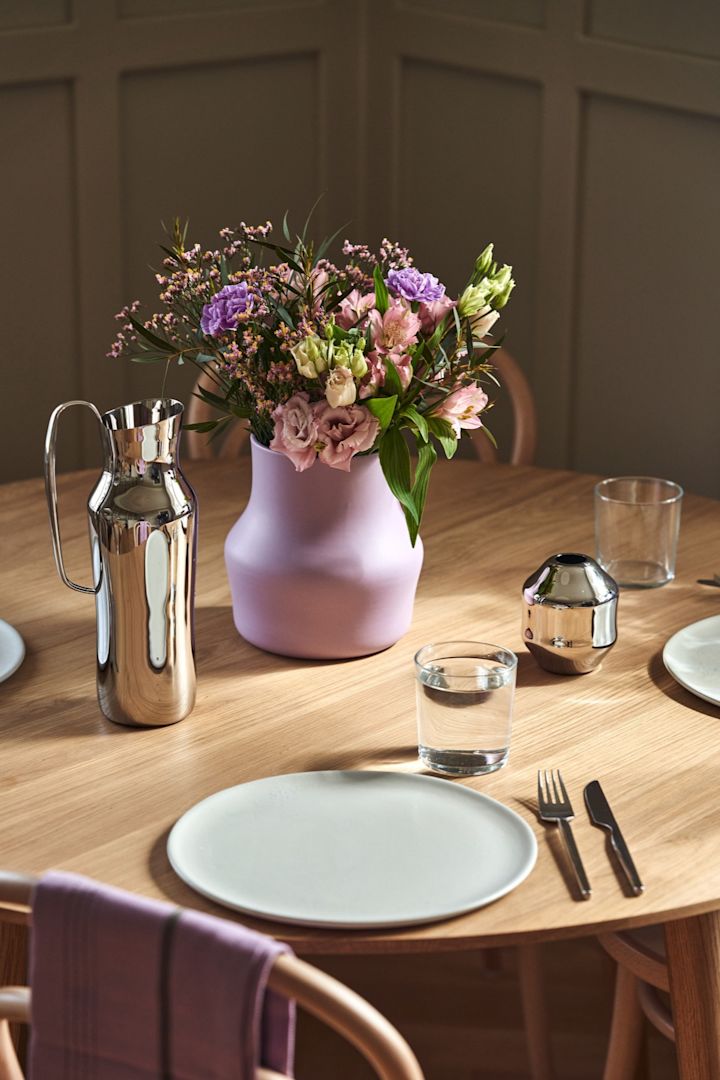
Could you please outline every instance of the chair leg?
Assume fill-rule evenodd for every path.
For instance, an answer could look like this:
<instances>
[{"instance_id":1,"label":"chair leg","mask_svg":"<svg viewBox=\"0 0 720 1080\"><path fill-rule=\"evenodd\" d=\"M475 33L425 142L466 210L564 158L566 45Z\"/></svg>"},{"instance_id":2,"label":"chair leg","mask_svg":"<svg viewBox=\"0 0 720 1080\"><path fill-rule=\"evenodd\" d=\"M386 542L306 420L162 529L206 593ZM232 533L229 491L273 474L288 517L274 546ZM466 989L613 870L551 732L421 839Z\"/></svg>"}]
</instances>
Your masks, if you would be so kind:
<instances>
[{"instance_id":1,"label":"chair leg","mask_svg":"<svg viewBox=\"0 0 720 1080\"><path fill-rule=\"evenodd\" d=\"M28 981L27 959L28 953L28 926L20 924L5 922L0 915L0 986L15 985L27 985ZM25 1064L28 1036L27 1025L11 1024L9 1031L20 1063ZM5 1080L1 1074L0 1080Z\"/></svg>"},{"instance_id":2,"label":"chair leg","mask_svg":"<svg viewBox=\"0 0 720 1080\"><path fill-rule=\"evenodd\" d=\"M553 1080L554 1074L550 1038L549 1020L546 1005L547 994L542 975L541 946L534 944L517 947L519 977L527 1048L532 1080Z\"/></svg>"},{"instance_id":3,"label":"chair leg","mask_svg":"<svg viewBox=\"0 0 720 1080\"><path fill-rule=\"evenodd\" d=\"M4 1020L0 1020L0 1080L23 1080L23 1074L18 1061L10 1034L8 1023Z\"/></svg>"},{"instance_id":4,"label":"chair leg","mask_svg":"<svg viewBox=\"0 0 720 1080\"><path fill-rule=\"evenodd\" d=\"M617 971L610 1034L603 1080L633 1080L637 1073L642 1047L644 1020L637 993L638 986L636 977L625 968L618 966Z\"/></svg>"}]
</instances>

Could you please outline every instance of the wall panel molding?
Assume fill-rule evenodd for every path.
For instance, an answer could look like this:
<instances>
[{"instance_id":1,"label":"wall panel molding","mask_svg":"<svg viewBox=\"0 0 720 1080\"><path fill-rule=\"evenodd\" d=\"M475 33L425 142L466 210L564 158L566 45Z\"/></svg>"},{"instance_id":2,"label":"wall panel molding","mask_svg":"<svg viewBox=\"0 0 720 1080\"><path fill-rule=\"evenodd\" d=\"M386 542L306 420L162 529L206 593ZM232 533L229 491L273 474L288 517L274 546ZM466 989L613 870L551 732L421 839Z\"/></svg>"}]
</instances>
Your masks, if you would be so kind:
<instances>
[{"instance_id":1,"label":"wall panel molding","mask_svg":"<svg viewBox=\"0 0 720 1080\"><path fill-rule=\"evenodd\" d=\"M317 231L331 231L345 223L352 239L395 236L452 276L463 273L474 234L493 237L516 250L517 293L505 319L511 340L533 383L540 412L540 462L552 466L615 468L623 447L606 454L589 412L597 357L589 329L603 325L596 291L610 288L600 271L612 235L618 244L631 228L617 230L621 201L603 227L603 191L621 183L624 168L639 170L637 145L655 154L660 131L667 131L675 196L672 222L655 221L648 208L668 214L661 175L646 174L649 196L635 207L648 228L681 230L686 205L712 223L720 218L714 146L720 114L720 23L715 0L689 0L694 22L677 29L681 11L668 0L641 0L629 7L620 0L510 0L500 9L485 0L208 0L29 0L21 9L14 0L4 26L0 17L0 123L6 93L63 84L72 105L61 127L38 135L36 152L17 142L29 170L47 148L62 174L64 227L71 246L51 264L71 290L70 318L55 325L59 353L66 357L66 397L85 396L107 406L141 384L137 372L105 360L116 309L153 284L147 270L158 234L150 228L165 191L176 212L188 213L206 233L230 218L280 216L287 205L299 218L322 193L316 216ZM677 441L677 462L699 489L720 495L720 470L697 447L716 445L701 407L698 424ZM692 302L694 354L702 358L698 381L713 379L708 358L714 337L714 307L702 288ZM674 356L668 343L654 340L650 304L642 302L626 314L660 351L662 371ZM161 145L192 144L195 127L210 167L189 149L187 161L173 152L169 179L157 162ZM123 100L129 85L144 88L134 107L138 125L152 115L158 132L127 133ZM249 108L265 110L262 130L252 126L252 146L242 143L243 114L232 97L246 93ZM28 187L15 209L30 237L41 218ZM165 112L182 100L193 121L158 113L155 92L172 86ZM690 245L678 244L676 275L696 281ZM629 292L643 262L619 258L615 271ZM645 434L660 469L667 442L660 427ZM700 237L701 280L715 281L715 267ZM96 450L89 430L76 444L77 457L90 461ZM30 454L7 467L39 471ZM39 410L32 436L37 446L46 417ZM444 205L456 236L441 227ZM628 438L625 458L630 469L636 452ZM683 169L676 156L683 146L690 157ZM7 105L11 141L17 119ZM134 152L142 143L149 167Z\"/></svg>"}]
</instances>

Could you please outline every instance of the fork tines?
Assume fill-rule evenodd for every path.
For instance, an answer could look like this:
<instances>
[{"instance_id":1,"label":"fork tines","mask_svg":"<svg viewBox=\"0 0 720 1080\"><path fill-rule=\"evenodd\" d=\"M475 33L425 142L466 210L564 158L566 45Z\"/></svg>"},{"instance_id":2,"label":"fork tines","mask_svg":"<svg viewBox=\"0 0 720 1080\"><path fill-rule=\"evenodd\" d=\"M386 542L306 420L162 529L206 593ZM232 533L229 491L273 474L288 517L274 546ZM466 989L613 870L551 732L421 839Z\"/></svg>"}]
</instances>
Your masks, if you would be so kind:
<instances>
[{"instance_id":1,"label":"fork tines","mask_svg":"<svg viewBox=\"0 0 720 1080\"><path fill-rule=\"evenodd\" d=\"M538 797L539 803L565 803L571 809L570 800L559 769L549 771L547 769L538 771ZM543 792L542 782L544 782L545 792ZM558 793L558 783L560 788L560 793ZM551 792L551 782L552 784L552 795Z\"/></svg>"}]
</instances>

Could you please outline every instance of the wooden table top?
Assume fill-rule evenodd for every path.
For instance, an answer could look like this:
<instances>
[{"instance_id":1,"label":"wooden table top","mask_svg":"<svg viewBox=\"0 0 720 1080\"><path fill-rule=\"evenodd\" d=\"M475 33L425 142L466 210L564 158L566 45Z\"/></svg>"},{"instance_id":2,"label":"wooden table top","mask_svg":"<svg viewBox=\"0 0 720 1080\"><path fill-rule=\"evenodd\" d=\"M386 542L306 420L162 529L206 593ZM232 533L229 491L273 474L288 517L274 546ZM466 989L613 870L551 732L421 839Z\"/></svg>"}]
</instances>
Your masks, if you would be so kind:
<instances>
[{"instance_id":1,"label":"wooden table top","mask_svg":"<svg viewBox=\"0 0 720 1080\"><path fill-rule=\"evenodd\" d=\"M181 813L214 791L248 780L285 772L348 768L417 771L412 654L424 642L454 638L496 641L518 652L520 659L510 764L498 773L461 781L515 809L532 827L540 845L537 866L528 879L508 896L474 913L422 927L376 932L314 930L246 919L242 921L290 941L303 954L446 949L564 937L679 918L720 908L720 861L717 857L720 710L679 687L662 667L661 650L669 636L685 625L720 612L720 592L695 583L716 569L720 502L687 495L682 516L677 580L661 590L621 592L618 642L597 672L571 678L542 671L522 645L520 589L525 577L554 551L593 551L593 478L568 472L462 462L440 463L433 477L423 534L426 552L411 632L383 654L346 662L298 661L266 654L243 642L233 627L222 553L223 538L245 503L249 489L249 460L191 463L185 468L201 502L197 619L198 700L192 715L174 727L126 730L103 719L95 700L94 605L89 597L67 591L55 575L41 480L0 487L0 614L23 634L29 652L20 670L0 688L0 810L3 869L38 873L52 867L81 872L128 889L234 917L186 887L169 868L165 848L168 831ZM556 830L538 823L535 813L536 769L560 766L577 812L575 834L594 889L592 900L578 902ZM605 835L590 824L582 803L583 785L600 778L648 888L642 897L629 897L607 853ZM88 471L59 478L66 563L75 580L89 580L89 560L84 503L96 475Z\"/></svg>"}]
</instances>

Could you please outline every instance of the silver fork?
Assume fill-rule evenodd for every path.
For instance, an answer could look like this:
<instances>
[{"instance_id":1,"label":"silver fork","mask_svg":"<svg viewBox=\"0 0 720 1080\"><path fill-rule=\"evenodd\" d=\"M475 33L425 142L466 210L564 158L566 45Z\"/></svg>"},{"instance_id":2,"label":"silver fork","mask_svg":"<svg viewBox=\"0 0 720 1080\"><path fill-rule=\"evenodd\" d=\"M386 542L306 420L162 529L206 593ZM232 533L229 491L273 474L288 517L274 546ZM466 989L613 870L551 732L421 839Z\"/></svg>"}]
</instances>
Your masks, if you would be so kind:
<instances>
[{"instance_id":1,"label":"silver fork","mask_svg":"<svg viewBox=\"0 0 720 1080\"><path fill-rule=\"evenodd\" d=\"M592 891L573 835L570 823L575 816L559 770L538 771L538 801L539 813L542 821L557 822L576 876L579 888L583 899L589 899Z\"/></svg>"}]
</instances>

